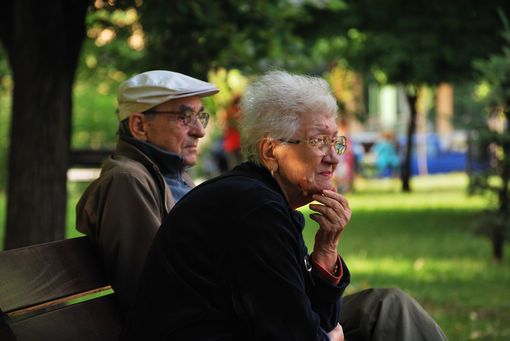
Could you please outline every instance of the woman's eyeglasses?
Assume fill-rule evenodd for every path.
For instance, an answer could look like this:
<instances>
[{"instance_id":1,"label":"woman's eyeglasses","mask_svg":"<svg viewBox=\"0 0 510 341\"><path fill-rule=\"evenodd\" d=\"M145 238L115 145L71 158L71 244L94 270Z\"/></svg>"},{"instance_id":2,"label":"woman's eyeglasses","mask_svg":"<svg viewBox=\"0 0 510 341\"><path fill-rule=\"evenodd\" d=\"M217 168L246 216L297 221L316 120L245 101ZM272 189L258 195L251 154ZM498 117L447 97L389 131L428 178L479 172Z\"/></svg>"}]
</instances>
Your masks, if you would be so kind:
<instances>
[{"instance_id":1,"label":"woman's eyeglasses","mask_svg":"<svg viewBox=\"0 0 510 341\"><path fill-rule=\"evenodd\" d=\"M210 115L205 112L196 113L190 110L180 111L151 111L149 110L144 112L144 114L175 114L180 115L179 118L186 126L194 126L198 120L205 129L207 125L209 120Z\"/></svg>"},{"instance_id":2,"label":"woman's eyeglasses","mask_svg":"<svg viewBox=\"0 0 510 341\"><path fill-rule=\"evenodd\" d=\"M321 136L305 140L288 140L280 139L281 142L296 144L301 144L299 143L307 144L314 147L318 148L322 153L327 154L329 148L333 145L336 153L340 156L343 155L347 147L347 140L345 136L341 136L332 138L328 136L324 135L325 136Z\"/></svg>"}]
</instances>

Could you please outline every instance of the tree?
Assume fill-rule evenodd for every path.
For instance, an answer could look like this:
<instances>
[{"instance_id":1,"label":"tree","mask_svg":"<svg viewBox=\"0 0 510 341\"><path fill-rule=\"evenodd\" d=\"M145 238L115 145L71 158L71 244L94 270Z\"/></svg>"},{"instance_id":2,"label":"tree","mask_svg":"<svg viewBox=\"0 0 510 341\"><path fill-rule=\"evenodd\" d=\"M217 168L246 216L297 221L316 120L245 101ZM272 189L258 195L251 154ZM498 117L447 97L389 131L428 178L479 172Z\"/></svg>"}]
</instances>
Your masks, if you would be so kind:
<instances>
[{"instance_id":1,"label":"tree","mask_svg":"<svg viewBox=\"0 0 510 341\"><path fill-rule=\"evenodd\" d=\"M338 55L346 59L351 67L365 74L370 73L375 74L380 82L394 84L403 84L406 91L411 114L408 126L406 155L401 174L403 191L409 191L410 164L416 120L416 107L417 89L424 84L435 86L441 82L457 82L472 79L474 75L472 61L497 51L503 40L496 34L498 27L495 21L496 10L499 6L507 12L510 8L508 1L501 0L473 1L461 1L419 0L410 2L405 0L381 0L376 2L367 0L346 0L343 2L331 0L328 8L311 8L308 12L313 20L307 25L300 26L301 32L310 32L307 37L345 36L337 51Z\"/></svg>"},{"instance_id":2,"label":"tree","mask_svg":"<svg viewBox=\"0 0 510 341\"><path fill-rule=\"evenodd\" d=\"M510 193L509 189L510 175L510 43L510 27L504 14L500 12L505 28L503 36L506 40L506 44L503 48L501 53L492 55L489 59L476 61L475 66L480 72L482 79L486 80L490 90L483 100L487 107L486 114L476 127L478 142L486 153L490 153L492 160L491 167L481 171L472 173L470 179L470 188L473 193L490 193L496 198L495 208L485 210L482 218L478 223L480 232L488 237L491 241L493 249L493 258L499 262L503 259L504 242L510 239ZM492 120L492 124L486 124Z\"/></svg>"},{"instance_id":3,"label":"tree","mask_svg":"<svg viewBox=\"0 0 510 341\"><path fill-rule=\"evenodd\" d=\"M299 39L292 34L292 29L295 23L301 17L302 7L289 0L258 1L230 0L219 1L199 0L191 2L170 2L163 0L155 0L144 3L141 9L142 13L140 20L147 37L147 45L146 56L142 62L156 68L160 67L185 73L205 79L210 68L220 67L237 68L248 74L275 67L295 68L299 58L295 53L301 46Z\"/></svg>"},{"instance_id":4,"label":"tree","mask_svg":"<svg viewBox=\"0 0 510 341\"><path fill-rule=\"evenodd\" d=\"M78 57L85 34L84 20L90 1L82 0L58 0L47 2L36 2L24 0L4 1L0 15L0 39L8 56L14 83L10 137L5 248L12 248L64 238L65 234L66 192L66 174L68 166L72 98L71 93Z\"/></svg>"},{"instance_id":5,"label":"tree","mask_svg":"<svg viewBox=\"0 0 510 341\"><path fill-rule=\"evenodd\" d=\"M5 1L0 12L0 40L8 56L14 84L8 172L8 197L5 248L11 248L58 239L65 238L66 188L66 174L69 164L69 153L72 101L72 89L77 63L86 32L85 21L88 7L92 16L97 13L92 1L78 0L40 2L20 1ZM289 0L244 2L240 0L214 1L169 1L156 0L143 2L141 22L147 37L146 50L136 54L127 53L132 58L114 58L126 55L127 43L122 43L100 56L99 62L119 66L126 74L159 68L169 69L204 78L210 67L243 65L245 70L277 65L279 55L286 50L289 63L293 61L292 46L297 44L289 30L291 18L297 18L300 8ZM105 10L112 12L142 5L140 1L111 1L95 1L94 5L105 4ZM95 23L108 20L96 15Z\"/></svg>"}]
</instances>

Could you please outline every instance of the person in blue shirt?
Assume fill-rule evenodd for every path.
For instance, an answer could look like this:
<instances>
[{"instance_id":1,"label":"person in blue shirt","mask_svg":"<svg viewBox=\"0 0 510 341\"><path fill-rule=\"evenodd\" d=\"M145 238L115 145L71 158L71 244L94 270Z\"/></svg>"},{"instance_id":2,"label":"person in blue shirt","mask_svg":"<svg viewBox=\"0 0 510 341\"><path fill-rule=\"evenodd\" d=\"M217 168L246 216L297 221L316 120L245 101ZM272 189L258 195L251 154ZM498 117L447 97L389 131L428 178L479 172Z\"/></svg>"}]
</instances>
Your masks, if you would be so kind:
<instances>
[{"instance_id":1,"label":"person in blue shirt","mask_svg":"<svg viewBox=\"0 0 510 341\"><path fill-rule=\"evenodd\" d=\"M390 177L396 175L398 172L400 164L400 159L396 149L393 134L389 132L384 132L381 139L376 142L372 147L370 151L375 155L375 163L380 177Z\"/></svg>"}]
</instances>

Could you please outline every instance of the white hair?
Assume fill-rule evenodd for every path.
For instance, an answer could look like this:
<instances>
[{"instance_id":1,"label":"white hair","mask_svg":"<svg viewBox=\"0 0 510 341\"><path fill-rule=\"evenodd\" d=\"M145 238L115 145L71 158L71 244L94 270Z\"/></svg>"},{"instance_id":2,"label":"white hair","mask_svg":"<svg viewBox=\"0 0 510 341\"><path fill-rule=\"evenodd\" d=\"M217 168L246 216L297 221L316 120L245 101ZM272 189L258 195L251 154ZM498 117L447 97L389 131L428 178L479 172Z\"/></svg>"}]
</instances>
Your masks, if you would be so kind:
<instances>
[{"instance_id":1,"label":"white hair","mask_svg":"<svg viewBox=\"0 0 510 341\"><path fill-rule=\"evenodd\" d=\"M240 105L242 116L240 123L241 145L244 158L255 163L262 164L259 148L260 142L266 137L278 139L288 139L296 132L304 115L311 115L318 113L328 115L336 119L338 108L336 100L332 94L328 83L323 78L291 74L283 71L272 71L265 74L248 86L241 100Z\"/></svg>"}]
</instances>

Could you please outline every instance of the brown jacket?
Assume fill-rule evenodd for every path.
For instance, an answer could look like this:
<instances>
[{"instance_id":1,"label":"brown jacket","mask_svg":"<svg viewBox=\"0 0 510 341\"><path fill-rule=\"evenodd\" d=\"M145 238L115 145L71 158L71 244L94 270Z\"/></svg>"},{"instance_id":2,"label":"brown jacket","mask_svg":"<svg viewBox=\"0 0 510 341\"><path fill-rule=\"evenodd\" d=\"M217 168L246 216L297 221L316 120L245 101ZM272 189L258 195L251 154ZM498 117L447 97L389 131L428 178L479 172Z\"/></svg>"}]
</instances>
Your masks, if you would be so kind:
<instances>
[{"instance_id":1,"label":"brown jacket","mask_svg":"<svg viewBox=\"0 0 510 341\"><path fill-rule=\"evenodd\" d=\"M88 235L93 242L97 244L102 258L105 270L112 282L112 286L117 295L124 311L128 308L135 293L138 280L153 238L164 218L175 204L171 192L156 164L138 149L125 141L119 140L115 153L106 160L99 178L86 189L76 207L76 227L78 231ZM186 173L183 179L193 188L191 179Z\"/></svg>"}]
</instances>

